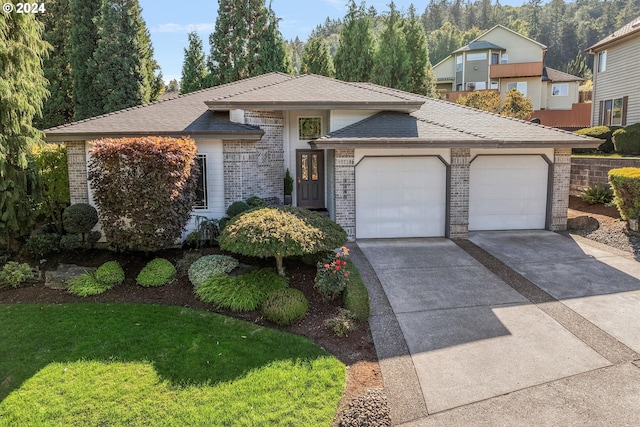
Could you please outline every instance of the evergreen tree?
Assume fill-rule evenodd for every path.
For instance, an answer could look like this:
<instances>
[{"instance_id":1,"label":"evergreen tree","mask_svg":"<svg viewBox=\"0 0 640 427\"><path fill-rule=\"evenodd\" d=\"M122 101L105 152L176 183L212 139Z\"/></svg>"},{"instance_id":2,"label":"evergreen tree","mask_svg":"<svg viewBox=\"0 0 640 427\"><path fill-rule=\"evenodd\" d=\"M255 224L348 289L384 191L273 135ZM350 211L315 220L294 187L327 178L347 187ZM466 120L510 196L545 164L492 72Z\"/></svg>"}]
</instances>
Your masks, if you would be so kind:
<instances>
[{"instance_id":1,"label":"evergreen tree","mask_svg":"<svg viewBox=\"0 0 640 427\"><path fill-rule=\"evenodd\" d=\"M100 113L107 113L142 104L150 99L148 68L146 62L149 54L144 39L141 35L143 28L140 8L137 0L103 0L98 28L98 42L94 57L97 68L94 85L102 97L101 109Z\"/></svg>"},{"instance_id":2,"label":"evergreen tree","mask_svg":"<svg viewBox=\"0 0 640 427\"><path fill-rule=\"evenodd\" d=\"M290 57L288 56L286 46L278 27L278 19L270 6L267 10L263 6L263 10L258 21L255 37L249 40L249 52L253 52L257 53L249 64L249 75L252 76L260 75L272 72L279 72L292 74L293 70Z\"/></svg>"},{"instance_id":3,"label":"evergreen tree","mask_svg":"<svg viewBox=\"0 0 640 427\"><path fill-rule=\"evenodd\" d=\"M436 93L435 78L429 58L425 32L417 17L414 6L410 5L407 16L404 22L403 29L406 40L410 67L410 71L408 77L409 81L408 90L411 92L435 97Z\"/></svg>"},{"instance_id":4,"label":"evergreen tree","mask_svg":"<svg viewBox=\"0 0 640 427\"><path fill-rule=\"evenodd\" d=\"M69 44L71 48L70 55L70 61L72 73L74 112L75 121L102 114L102 94L94 87L94 79L96 71L96 65L93 57L97 46L98 34L96 22L100 14L101 2L96 0L92 1L82 0L70 0L70 15L71 27Z\"/></svg>"},{"instance_id":5,"label":"evergreen tree","mask_svg":"<svg viewBox=\"0 0 640 427\"><path fill-rule=\"evenodd\" d=\"M33 118L42 113L43 99L48 95L43 68L43 60L51 46L42 39L43 25L35 19L33 14L16 14L0 16L0 244L10 249L15 246L15 239L30 233L35 211L32 203L35 175L34 169L29 167L27 156L31 147L42 142L42 135L33 125Z\"/></svg>"},{"instance_id":6,"label":"evergreen tree","mask_svg":"<svg viewBox=\"0 0 640 427\"><path fill-rule=\"evenodd\" d=\"M578 52L575 58L571 60L567 66L566 71L569 74L580 77L586 80L592 80L592 73L587 64L586 59L582 51L578 51Z\"/></svg>"},{"instance_id":7,"label":"evergreen tree","mask_svg":"<svg viewBox=\"0 0 640 427\"><path fill-rule=\"evenodd\" d=\"M335 76L335 71L331 57L329 53L329 48L327 42L323 39L319 37L315 37L310 39L305 46L301 64L301 73L311 73L331 77Z\"/></svg>"},{"instance_id":8,"label":"evergreen tree","mask_svg":"<svg viewBox=\"0 0 640 427\"><path fill-rule=\"evenodd\" d=\"M463 42L463 32L448 21L441 28L431 33L428 38L429 54L429 59L432 64L436 64L447 57L453 52L464 45Z\"/></svg>"},{"instance_id":9,"label":"evergreen tree","mask_svg":"<svg viewBox=\"0 0 640 427\"><path fill-rule=\"evenodd\" d=\"M177 79L172 79L168 84L165 90L166 93L172 93L179 92L180 90L180 85Z\"/></svg>"},{"instance_id":10,"label":"evergreen tree","mask_svg":"<svg viewBox=\"0 0 640 427\"><path fill-rule=\"evenodd\" d=\"M48 88L51 95L43 102L42 117L37 117L34 121L34 126L40 129L45 129L63 124L72 121L74 117L73 88L70 60L70 54L71 48L69 44L70 31L71 27L70 20L70 0L51 0L47 5L47 12L36 16L44 23L43 39L51 45L52 49L48 57L43 62L44 75L49 83Z\"/></svg>"},{"instance_id":11,"label":"evergreen tree","mask_svg":"<svg viewBox=\"0 0 640 427\"><path fill-rule=\"evenodd\" d=\"M349 5L349 10L344 20L344 26L340 34L339 43L334 59L334 64L336 72L336 78L346 81L359 81L364 82L369 81L371 70L373 65L374 43L371 20L366 14L364 7L364 2L361 6L357 6L354 0L350 0Z\"/></svg>"},{"instance_id":12,"label":"evergreen tree","mask_svg":"<svg viewBox=\"0 0 640 427\"><path fill-rule=\"evenodd\" d=\"M138 42L142 49L143 91L143 103L149 103L157 100L160 95L164 92L164 83L159 65L154 58L154 51L150 35L145 22L141 16L142 9L140 12L139 26L137 34Z\"/></svg>"},{"instance_id":13,"label":"evergreen tree","mask_svg":"<svg viewBox=\"0 0 640 427\"><path fill-rule=\"evenodd\" d=\"M302 59L304 52L305 45L297 36L294 41L290 41L287 43L287 48L288 56L291 58L293 71L296 75L300 74Z\"/></svg>"},{"instance_id":14,"label":"evergreen tree","mask_svg":"<svg viewBox=\"0 0 640 427\"><path fill-rule=\"evenodd\" d=\"M203 89L205 88L207 74L204 50L202 41L195 31L188 34L189 45L184 50L184 60L182 69L181 86L181 93L184 94Z\"/></svg>"},{"instance_id":15,"label":"evergreen tree","mask_svg":"<svg viewBox=\"0 0 640 427\"><path fill-rule=\"evenodd\" d=\"M380 35L378 46L374 56L374 63L371 81L377 84L402 90L411 91L411 84L410 79L413 77L411 67L411 62L407 46L407 42L403 28L403 18L400 12L396 8L393 0L389 5L390 9L385 18L385 27Z\"/></svg>"},{"instance_id":16,"label":"evergreen tree","mask_svg":"<svg viewBox=\"0 0 640 427\"><path fill-rule=\"evenodd\" d=\"M441 28L444 24L446 20L446 0L430 0L422 16L422 22L426 33L428 34L432 32Z\"/></svg>"}]
</instances>

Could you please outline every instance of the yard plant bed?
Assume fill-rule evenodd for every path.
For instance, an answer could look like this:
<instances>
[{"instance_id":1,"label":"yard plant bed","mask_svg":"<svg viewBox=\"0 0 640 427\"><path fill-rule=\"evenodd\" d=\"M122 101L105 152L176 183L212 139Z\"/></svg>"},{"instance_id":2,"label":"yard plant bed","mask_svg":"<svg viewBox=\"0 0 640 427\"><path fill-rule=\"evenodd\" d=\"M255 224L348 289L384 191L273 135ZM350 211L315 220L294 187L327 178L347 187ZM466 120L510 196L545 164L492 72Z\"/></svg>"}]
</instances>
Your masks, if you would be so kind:
<instances>
[{"instance_id":1,"label":"yard plant bed","mask_svg":"<svg viewBox=\"0 0 640 427\"><path fill-rule=\"evenodd\" d=\"M122 285L118 285L102 294L83 298L72 295L63 290L49 289L41 282L18 288L6 287L0 290L0 304L58 304L81 303L133 303L177 306L213 312L237 318L258 325L293 333L308 338L335 356L347 366L347 384L340 407L344 408L350 400L363 394L369 389L383 387L374 346L367 322L361 322L358 329L345 337L337 337L325 324L325 320L337 315L337 303L325 302L313 287L316 268L296 259L285 259L285 266L290 288L300 289L309 300L309 311L302 321L288 327L281 327L263 318L259 311L237 313L202 302L196 298L193 287L185 271L179 271L176 281L164 286L147 288L135 284L136 276L151 259L158 257L166 258L175 264L188 252L184 250L167 250L145 256L141 253L119 253L95 249L53 255L41 264L42 271L53 270L60 264L73 264L96 268L108 261L115 260L124 268L126 279ZM239 257L241 263L259 267L273 267L275 263L270 259ZM210 248L199 251L204 255L222 253L218 248Z\"/></svg>"}]
</instances>

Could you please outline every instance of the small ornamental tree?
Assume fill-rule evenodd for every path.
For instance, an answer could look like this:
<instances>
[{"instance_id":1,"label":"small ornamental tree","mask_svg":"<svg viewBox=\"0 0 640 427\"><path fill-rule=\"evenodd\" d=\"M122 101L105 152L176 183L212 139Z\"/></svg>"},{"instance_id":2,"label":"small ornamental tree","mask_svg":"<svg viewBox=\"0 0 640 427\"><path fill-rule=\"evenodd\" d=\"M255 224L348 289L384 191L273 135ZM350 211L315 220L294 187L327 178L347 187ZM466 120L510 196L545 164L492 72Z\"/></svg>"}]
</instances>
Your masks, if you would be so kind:
<instances>
[{"instance_id":1,"label":"small ornamental tree","mask_svg":"<svg viewBox=\"0 0 640 427\"><path fill-rule=\"evenodd\" d=\"M322 215L301 208L284 206L286 207L264 208L247 212L235 218L227 225L219 238L220 247L225 250L244 255L262 257L275 257L279 275L284 276L283 257L298 256L330 251L345 244L347 240L347 236L344 230L338 225Z\"/></svg>"},{"instance_id":2,"label":"small ornamental tree","mask_svg":"<svg viewBox=\"0 0 640 427\"><path fill-rule=\"evenodd\" d=\"M89 175L104 232L108 242L119 250L132 250L153 251L172 246L184 231L196 199L196 186L199 173L195 160L196 152L195 142L189 138L142 137L138 138L106 139L95 141L89 165Z\"/></svg>"},{"instance_id":3,"label":"small ornamental tree","mask_svg":"<svg viewBox=\"0 0 640 427\"><path fill-rule=\"evenodd\" d=\"M523 120L529 120L533 112L532 102L530 98L526 98L522 93L515 89L510 89L505 98L501 113L504 116L511 117Z\"/></svg>"},{"instance_id":4,"label":"small ornamental tree","mask_svg":"<svg viewBox=\"0 0 640 427\"><path fill-rule=\"evenodd\" d=\"M475 91L471 92L466 96L461 97L456 100L456 103L462 105L498 114L500 111L500 93L492 90L488 91L481 90L483 91Z\"/></svg>"}]
</instances>

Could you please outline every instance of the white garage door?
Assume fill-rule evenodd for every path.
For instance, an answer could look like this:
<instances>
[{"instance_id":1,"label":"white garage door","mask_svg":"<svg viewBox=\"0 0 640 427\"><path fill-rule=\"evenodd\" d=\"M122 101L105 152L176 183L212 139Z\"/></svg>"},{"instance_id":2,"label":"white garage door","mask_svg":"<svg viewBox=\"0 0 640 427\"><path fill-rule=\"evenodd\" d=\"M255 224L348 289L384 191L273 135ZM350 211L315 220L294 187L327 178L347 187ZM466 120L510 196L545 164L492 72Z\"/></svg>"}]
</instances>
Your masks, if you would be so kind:
<instances>
[{"instance_id":1,"label":"white garage door","mask_svg":"<svg viewBox=\"0 0 640 427\"><path fill-rule=\"evenodd\" d=\"M365 157L356 167L356 238L427 237L445 236L446 189L446 167L437 157Z\"/></svg>"},{"instance_id":2,"label":"white garage door","mask_svg":"<svg viewBox=\"0 0 640 427\"><path fill-rule=\"evenodd\" d=\"M482 230L544 229L546 224L547 200L548 164L540 155L519 155L517 156L479 156L472 161L470 169L470 182L469 231Z\"/></svg>"}]
</instances>

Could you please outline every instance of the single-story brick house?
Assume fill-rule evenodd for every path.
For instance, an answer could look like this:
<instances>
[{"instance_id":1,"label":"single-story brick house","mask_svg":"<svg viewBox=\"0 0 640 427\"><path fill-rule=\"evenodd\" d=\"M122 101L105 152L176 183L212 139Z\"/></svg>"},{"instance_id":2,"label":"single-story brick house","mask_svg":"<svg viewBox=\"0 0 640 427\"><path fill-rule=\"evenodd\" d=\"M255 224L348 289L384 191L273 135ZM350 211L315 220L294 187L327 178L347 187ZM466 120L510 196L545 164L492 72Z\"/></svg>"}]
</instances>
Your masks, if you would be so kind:
<instances>
[{"instance_id":1,"label":"single-story brick house","mask_svg":"<svg viewBox=\"0 0 640 427\"><path fill-rule=\"evenodd\" d=\"M87 177L87 164L93 140L105 137L128 137L144 135L191 136L198 144L199 161L205 172L200 184L200 199L193 214L215 218L222 217L230 204L253 195L282 201L284 172L289 169L295 181L293 205L327 210L331 218L344 227L350 238L433 237L466 238L470 230L542 229L565 230L569 191L571 147L597 147L600 141L554 129L368 83L349 83L315 75L294 76L272 73L45 130L47 141L67 144L72 203L93 201Z\"/></svg>"}]
</instances>

